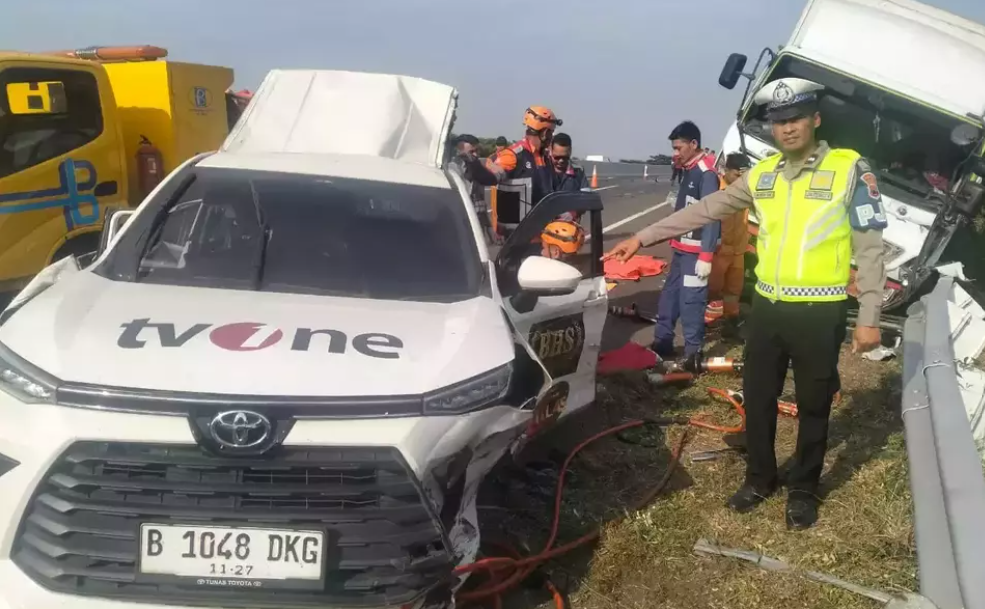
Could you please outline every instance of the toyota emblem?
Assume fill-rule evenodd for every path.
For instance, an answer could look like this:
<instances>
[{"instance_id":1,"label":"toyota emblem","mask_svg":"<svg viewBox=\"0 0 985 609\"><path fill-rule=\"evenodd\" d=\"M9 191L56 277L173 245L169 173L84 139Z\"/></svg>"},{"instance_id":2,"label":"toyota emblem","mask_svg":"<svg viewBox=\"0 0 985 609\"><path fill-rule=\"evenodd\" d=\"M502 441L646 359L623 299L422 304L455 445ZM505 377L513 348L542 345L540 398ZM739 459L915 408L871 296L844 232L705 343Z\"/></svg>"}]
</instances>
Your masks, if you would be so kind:
<instances>
[{"instance_id":1,"label":"toyota emblem","mask_svg":"<svg viewBox=\"0 0 985 609\"><path fill-rule=\"evenodd\" d=\"M271 435L273 430L270 420L263 415L252 411L237 410L218 413L212 420L209 427L212 437L222 447L233 449L245 449L256 448L267 442Z\"/></svg>"}]
</instances>

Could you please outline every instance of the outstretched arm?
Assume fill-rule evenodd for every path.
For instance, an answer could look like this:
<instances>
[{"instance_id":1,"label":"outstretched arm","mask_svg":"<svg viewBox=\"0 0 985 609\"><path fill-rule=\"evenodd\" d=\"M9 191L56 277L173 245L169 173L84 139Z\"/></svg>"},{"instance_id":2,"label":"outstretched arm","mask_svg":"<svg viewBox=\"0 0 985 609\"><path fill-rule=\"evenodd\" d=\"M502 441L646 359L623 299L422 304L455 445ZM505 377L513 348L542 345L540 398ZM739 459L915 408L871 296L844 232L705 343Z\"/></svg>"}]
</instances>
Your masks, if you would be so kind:
<instances>
[{"instance_id":1,"label":"outstretched arm","mask_svg":"<svg viewBox=\"0 0 985 609\"><path fill-rule=\"evenodd\" d=\"M668 240L729 216L739 211L750 208L753 204L753 198L746 179L738 179L724 190L716 190L696 203L674 213L637 233L636 237L644 247Z\"/></svg>"}]
</instances>

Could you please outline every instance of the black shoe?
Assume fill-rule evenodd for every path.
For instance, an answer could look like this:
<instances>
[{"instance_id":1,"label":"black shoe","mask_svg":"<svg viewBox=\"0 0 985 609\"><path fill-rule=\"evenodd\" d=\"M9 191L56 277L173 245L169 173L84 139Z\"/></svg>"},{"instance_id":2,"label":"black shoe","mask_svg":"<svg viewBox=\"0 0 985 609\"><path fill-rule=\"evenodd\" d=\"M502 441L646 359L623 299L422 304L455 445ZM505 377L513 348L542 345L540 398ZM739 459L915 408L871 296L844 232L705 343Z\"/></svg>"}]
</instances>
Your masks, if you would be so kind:
<instances>
[{"instance_id":1,"label":"black shoe","mask_svg":"<svg viewBox=\"0 0 985 609\"><path fill-rule=\"evenodd\" d=\"M813 494L803 491L792 491L788 496L786 510L786 525L789 530L804 530L813 526L818 521L818 506L819 502Z\"/></svg>"},{"instance_id":2,"label":"black shoe","mask_svg":"<svg viewBox=\"0 0 985 609\"><path fill-rule=\"evenodd\" d=\"M726 340L733 341L741 340L741 322L736 318L729 318L722 322L721 331L721 337Z\"/></svg>"},{"instance_id":3,"label":"black shoe","mask_svg":"<svg viewBox=\"0 0 985 609\"><path fill-rule=\"evenodd\" d=\"M728 507L734 511L741 514L748 513L752 511L771 496L774 491L761 491L748 484L744 484L727 502Z\"/></svg>"},{"instance_id":4,"label":"black shoe","mask_svg":"<svg viewBox=\"0 0 985 609\"><path fill-rule=\"evenodd\" d=\"M649 348L659 356L663 360L672 360L676 355L675 349L671 346L654 341Z\"/></svg>"}]
</instances>

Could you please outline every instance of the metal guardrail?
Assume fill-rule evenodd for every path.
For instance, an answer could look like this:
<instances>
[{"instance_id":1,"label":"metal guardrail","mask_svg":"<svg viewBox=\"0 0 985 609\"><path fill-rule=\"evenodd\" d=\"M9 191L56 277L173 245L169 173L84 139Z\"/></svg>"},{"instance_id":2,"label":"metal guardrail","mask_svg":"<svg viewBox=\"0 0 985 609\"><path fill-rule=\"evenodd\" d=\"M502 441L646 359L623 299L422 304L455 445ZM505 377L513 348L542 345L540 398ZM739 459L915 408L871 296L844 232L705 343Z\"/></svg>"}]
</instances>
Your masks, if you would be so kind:
<instances>
[{"instance_id":1,"label":"metal guardrail","mask_svg":"<svg viewBox=\"0 0 985 609\"><path fill-rule=\"evenodd\" d=\"M932 292L910 307L904 329L902 410L913 500L920 593L942 609L985 609L985 477L959 387L948 314L948 302L954 279L942 276Z\"/></svg>"}]
</instances>

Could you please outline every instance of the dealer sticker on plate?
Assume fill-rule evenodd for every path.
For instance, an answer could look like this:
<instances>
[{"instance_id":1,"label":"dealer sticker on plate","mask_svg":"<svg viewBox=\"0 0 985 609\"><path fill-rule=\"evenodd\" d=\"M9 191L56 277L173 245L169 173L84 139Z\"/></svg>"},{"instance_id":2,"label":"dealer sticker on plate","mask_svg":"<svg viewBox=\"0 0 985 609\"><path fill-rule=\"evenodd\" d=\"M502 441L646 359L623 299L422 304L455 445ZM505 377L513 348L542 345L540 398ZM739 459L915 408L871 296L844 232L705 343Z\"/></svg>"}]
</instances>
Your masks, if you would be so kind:
<instances>
[{"instance_id":1,"label":"dealer sticker on plate","mask_svg":"<svg viewBox=\"0 0 985 609\"><path fill-rule=\"evenodd\" d=\"M234 586L264 588L321 588L323 584L326 537L325 531L312 530L203 526L144 523L140 526L139 571L141 577L174 580L178 583L207 586Z\"/></svg>"}]
</instances>

